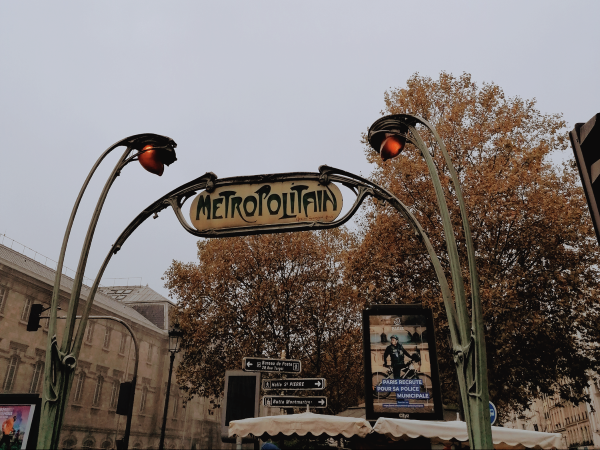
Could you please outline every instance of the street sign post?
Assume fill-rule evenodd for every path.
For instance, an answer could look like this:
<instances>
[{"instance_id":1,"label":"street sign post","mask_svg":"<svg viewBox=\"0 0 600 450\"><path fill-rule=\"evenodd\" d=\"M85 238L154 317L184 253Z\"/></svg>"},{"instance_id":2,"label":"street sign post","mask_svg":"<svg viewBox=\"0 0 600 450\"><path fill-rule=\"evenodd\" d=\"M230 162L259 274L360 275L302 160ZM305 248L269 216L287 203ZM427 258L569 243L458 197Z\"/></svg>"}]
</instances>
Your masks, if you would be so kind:
<instances>
[{"instance_id":1,"label":"street sign post","mask_svg":"<svg viewBox=\"0 0 600 450\"><path fill-rule=\"evenodd\" d=\"M308 406L312 408L327 408L327 397L311 397L289 396L263 396L263 405L270 407L278 407L287 408Z\"/></svg>"},{"instance_id":2,"label":"street sign post","mask_svg":"<svg viewBox=\"0 0 600 450\"><path fill-rule=\"evenodd\" d=\"M268 390L323 390L326 386L326 380L323 378L308 378L304 379L296 378L291 378L287 379L267 379L262 381L263 389Z\"/></svg>"},{"instance_id":3,"label":"street sign post","mask_svg":"<svg viewBox=\"0 0 600 450\"><path fill-rule=\"evenodd\" d=\"M258 358L248 357L244 357L242 367L243 371L274 372L297 373L301 373L301 363L299 360L277 359Z\"/></svg>"}]
</instances>

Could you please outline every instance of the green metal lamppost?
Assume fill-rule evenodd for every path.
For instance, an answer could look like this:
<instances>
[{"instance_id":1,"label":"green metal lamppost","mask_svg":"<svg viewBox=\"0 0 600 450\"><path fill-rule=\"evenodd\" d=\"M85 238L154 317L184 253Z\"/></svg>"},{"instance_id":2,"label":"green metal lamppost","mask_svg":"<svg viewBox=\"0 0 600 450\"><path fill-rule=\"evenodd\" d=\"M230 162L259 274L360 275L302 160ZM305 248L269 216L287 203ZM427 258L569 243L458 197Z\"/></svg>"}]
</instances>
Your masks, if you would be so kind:
<instances>
[{"instance_id":1,"label":"green metal lamppost","mask_svg":"<svg viewBox=\"0 0 600 450\"><path fill-rule=\"evenodd\" d=\"M132 161L138 161L148 171L160 176L164 170L164 165L171 165L176 159L175 149L176 143L170 138L154 134L145 133L128 137L114 144L105 151L95 163L84 183L75 202L65 233L57 266L49 317L49 327L44 380L40 427L37 447L44 449L58 449L61 428L83 339L97 284L95 283L84 308L76 334L74 333L80 294L89 251L98 220L109 190L116 178L124 167ZM120 145L126 148L110 175L100 195L86 234L74 280L67 311L66 322L60 346L57 336L57 315L63 264L68 241L77 211L84 193L97 168L107 155Z\"/></svg>"},{"instance_id":2,"label":"green metal lamppost","mask_svg":"<svg viewBox=\"0 0 600 450\"><path fill-rule=\"evenodd\" d=\"M483 317L479 291L479 282L471 233L459 179L443 142L436 130L429 122L416 116L404 114L385 116L373 123L368 132L368 142L381 156L384 161L400 154L408 141L419 150L426 161L433 184L442 220L454 291L454 303L452 301L446 280L438 275L440 281L451 334L454 360L457 372L471 449L493 449L490 418L486 352ZM441 151L451 177L460 210L467 252L471 291L472 317L470 321L467 308L465 289L454 232L442 186L433 158L416 128L417 124L425 126L433 135Z\"/></svg>"}]
</instances>

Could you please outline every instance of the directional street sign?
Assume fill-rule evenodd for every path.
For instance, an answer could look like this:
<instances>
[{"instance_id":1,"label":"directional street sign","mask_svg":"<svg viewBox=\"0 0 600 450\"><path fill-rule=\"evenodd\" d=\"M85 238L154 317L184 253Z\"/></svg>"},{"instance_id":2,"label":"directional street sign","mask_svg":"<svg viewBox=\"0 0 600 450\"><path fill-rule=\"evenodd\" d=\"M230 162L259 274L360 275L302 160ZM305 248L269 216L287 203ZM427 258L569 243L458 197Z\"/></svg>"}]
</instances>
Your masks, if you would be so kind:
<instances>
[{"instance_id":1,"label":"directional street sign","mask_svg":"<svg viewBox=\"0 0 600 450\"><path fill-rule=\"evenodd\" d=\"M242 369L246 371L275 372L300 373L301 371L301 363L299 360L279 359L256 358L248 357L244 357Z\"/></svg>"},{"instance_id":2,"label":"directional street sign","mask_svg":"<svg viewBox=\"0 0 600 450\"><path fill-rule=\"evenodd\" d=\"M268 390L323 390L326 386L326 380L323 378L307 378L303 379L297 378L291 378L287 379L269 379L263 380L263 389Z\"/></svg>"},{"instance_id":3,"label":"directional street sign","mask_svg":"<svg viewBox=\"0 0 600 450\"><path fill-rule=\"evenodd\" d=\"M308 406L312 408L327 408L327 397L310 397L288 396L263 396L263 405L271 407L299 407Z\"/></svg>"}]
</instances>

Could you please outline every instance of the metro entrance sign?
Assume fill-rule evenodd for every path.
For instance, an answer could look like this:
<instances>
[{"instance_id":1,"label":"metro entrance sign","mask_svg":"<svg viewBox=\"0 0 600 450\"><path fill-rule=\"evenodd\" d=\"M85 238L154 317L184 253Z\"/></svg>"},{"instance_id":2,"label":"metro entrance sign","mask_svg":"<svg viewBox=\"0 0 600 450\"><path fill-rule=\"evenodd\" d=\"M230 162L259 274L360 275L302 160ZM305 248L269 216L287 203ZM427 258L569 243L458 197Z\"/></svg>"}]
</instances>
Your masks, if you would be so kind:
<instances>
[{"instance_id":1,"label":"metro entrance sign","mask_svg":"<svg viewBox=\"0 0 600 450\"><path fill-rule=\"evenodd\" d=\"M319 221L326 222L333 222L341 212L343 205L342 195L338 187L333 184L323 185L318 181L304 180L300 183L296 181L282 181L263 183L241 183L234 186L223 186L210 191L206 190L198 194L191 203L189 216L193 226L198 230L221 229L237 227Z\"/></svg>"},{"instance_id":2,"label":"metro entrance sign","mask_svg":"<svg viewBox=\"0 0 600 450\"><path fill-rule=\"evenodd\" d=\"M298 360L274 359L244 357L242 367L244 371L274 372L299 373L301 372L301 362Z\"/></svg>"},{"instance_id":3,"label":"metro entrance sign","mask_svg":"<svg viewBox=\"0 0 600 450\"><path fill-rule=\"evenodd\" d=\"M372 148L380 153L384 160L398 155L407 143L414 145L425 159L434 188L444 231L447 259L455 288L450 290L446 272L432 244L411 209L385 188L363 177L326 165L320 166L317 172L299 172L220 178L209 172L171 191L144 209L126 228L111 247L94 282L87 304L90 309L101 278L113 255L119 251L129 237L142 223L170 207L183 228L192 235L204 238L216 238L333 229L345 224L352 218L364 201L371 197L388 205L407 221L425 247L436 275L450 325L452 348L471 349L455 362L470 442L473 448L492 448L489 402L484 326L474 248L464 199L458 176L443 142L434 127L424 119L406 113L379 118L369 129L367 138ZM422 128L433 137L451 177L454 190L454 207L458 202L469 269L469 283L472 299L471 318L467 309L464 280L455 235L457 225L451 221L447 201L439 174L440 170L418 128ZM59 415L53 411L55 402L44 397L43 407L51 410L42 414L48 438L40 439L40 448L58 448L60 422L53 426L53 419L63 413L66 403L58 404ZM341 214L342 196L338 194L335 185L342 186L355 195L354 202ZM73 367L56 364L71 377ZM243 369L268 372L287 371L245 367ZM124 165L134 159L130 158L114 169L115 177ZM44 379L45 386L51 382L48 370ZM57 313L53 296L53 315ZM77 337L84 335L81 327ZM373 386L370 379L366 387Z\"/></svg>"},{"instance_id":4,"label":"metro entrance sign","mask_svg":"<svg viewBox=\"0 0 600 450\"><path fill-rule=\"evenodd\" d=\"M306 379L292 378L290 379L270 379L262 381L263 389L268 390L323 390L326 386L326 380L323 378L310 378Z\"/></svg>"},{"instance_id":5,"label":"metro entrance sign","mask_svg":"<svg viewBox=\"0 0 600 450\"><path fill-rule=\"evenodd\" d=\"M270 407L281 407L286 408L307 406L313 408L327 408L327 397L310 397L288 396L265 396L263 399L263 405Z\"/></svg>"}]
</instances>

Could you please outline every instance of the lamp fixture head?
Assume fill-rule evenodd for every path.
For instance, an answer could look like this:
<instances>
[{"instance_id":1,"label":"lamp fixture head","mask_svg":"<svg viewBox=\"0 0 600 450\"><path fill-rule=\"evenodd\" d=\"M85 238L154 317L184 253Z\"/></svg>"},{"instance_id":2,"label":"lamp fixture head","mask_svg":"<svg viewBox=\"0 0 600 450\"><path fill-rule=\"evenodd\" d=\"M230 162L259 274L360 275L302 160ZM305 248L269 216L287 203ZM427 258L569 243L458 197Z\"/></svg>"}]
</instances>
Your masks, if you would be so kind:
<instances>
[{"instance_id":1,"label":"lamp fixture head","mask_svg":"<svg viewBox=\"0 0 600 450\"><path fill-rule=\"evenodd\" d=\"M175 151L176 143L169 137L153 134L143 134L132 137L134 138L128 143L131 148L138 150L138 160L144 169L151 173L161 176L164 171L164 165L168 166L177 160Z\"/></svg>"},{"instance_id":2,"label":"lamp fixture head","mask_svg":"<svg viewBox=\"0 0 600 450\"><path fill-rule=\"evenodd\" d=\"M379 153L383 161L397 157L404 149L406 144L408 129L407 125L396 116L385 116L373 123L368 132L368 141L370 145L375 151Z\"/></svg>"},{"instance_id":3,"label":"lamp fixture head","mask_svg":"<svg viewBox=\"0 0 600 450\"><path fill-rule=\"evenodd\" d=\"M179 352L180 350L181 339L183 336L183 331L180 329L178 324L176 323L173 327L168 333L169 339L169 351L175 353Z\"/></svg>"}]
</instances>

